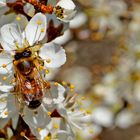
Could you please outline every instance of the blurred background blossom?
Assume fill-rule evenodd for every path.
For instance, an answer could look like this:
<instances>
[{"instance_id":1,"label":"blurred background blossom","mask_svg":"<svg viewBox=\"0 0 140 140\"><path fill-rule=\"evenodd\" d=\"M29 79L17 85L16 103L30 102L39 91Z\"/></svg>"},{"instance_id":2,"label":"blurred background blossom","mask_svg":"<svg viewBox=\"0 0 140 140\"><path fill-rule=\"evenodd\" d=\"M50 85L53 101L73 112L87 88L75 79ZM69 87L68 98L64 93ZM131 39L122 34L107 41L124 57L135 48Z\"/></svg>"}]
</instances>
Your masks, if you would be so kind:
<instances>
[{"instance_id":1,"label":"blurred background blossom","mask_svg":"<svg viewBox=\"0 0 140 140\"><path fill-rule=\"evenodd\" d=\"M57 80L63 80L74 84L77 92L86 98L86 100L82 102L82 107L88 107L90 114L92 114L92 118L93 123L89 125L89 129L77 135L77 139L82 140L121 140L125 139L130 140L140 140L139 129L140 131L140 113L139 109L140 105L140 16L139 12L140 2L139 0L87 0L86 2L83 0L75 0L78 10L77 15L70 23L71 31L71 35L65 44L63 39L62 41L64 44L68 57L68 61L58 73L56 74Z\"/></svg>"}]
</instances>

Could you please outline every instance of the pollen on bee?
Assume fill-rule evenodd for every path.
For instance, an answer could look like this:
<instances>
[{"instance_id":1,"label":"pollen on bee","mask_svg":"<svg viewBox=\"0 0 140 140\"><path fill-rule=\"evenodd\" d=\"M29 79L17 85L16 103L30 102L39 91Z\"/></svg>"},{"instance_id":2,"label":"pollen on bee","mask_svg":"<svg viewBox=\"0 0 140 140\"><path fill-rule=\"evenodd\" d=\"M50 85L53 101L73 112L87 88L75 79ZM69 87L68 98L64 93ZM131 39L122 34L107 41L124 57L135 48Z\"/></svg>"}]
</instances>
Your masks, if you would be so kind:
<instances>
[{"instance_id":1,"label":"pollen on bee","mask_svg":"<svg viewBox=\"0 0 140 140\"><path fill-rule=\"evenodd\" d=\"M7 67L7 64L3 64L2 67L5 68Z\"/></svg>"},{"instance_id":2,"label":"pollen on bee","mask_svg":"<svg viewBox=\"0 0 140 140\"><path fill-rule=\"evenodd\" d=\"M52 88L51 87L50 82L45 82L45 87L48 89Z\"/></svg>"},{"instance_id":3,"label":"pollen on bee","mask_svg":"<svg viewBox=\"0 0 140 140\"><path fill-rule=\"evenodd\" d=\"M42 23L41 19L40 21L39 19L37 22L38 25L41 25Z\"/></svg>"},{"instance_id":4,"label":"pollen on bee","mask_svg":"<svg viewBox=\"0 0 140 140\"><path fill-rule=\"evenodd\" d=\"M18 65L16 64L19 62L15 61L13 63L14 65Z\"/></svg>"}]
</instances>

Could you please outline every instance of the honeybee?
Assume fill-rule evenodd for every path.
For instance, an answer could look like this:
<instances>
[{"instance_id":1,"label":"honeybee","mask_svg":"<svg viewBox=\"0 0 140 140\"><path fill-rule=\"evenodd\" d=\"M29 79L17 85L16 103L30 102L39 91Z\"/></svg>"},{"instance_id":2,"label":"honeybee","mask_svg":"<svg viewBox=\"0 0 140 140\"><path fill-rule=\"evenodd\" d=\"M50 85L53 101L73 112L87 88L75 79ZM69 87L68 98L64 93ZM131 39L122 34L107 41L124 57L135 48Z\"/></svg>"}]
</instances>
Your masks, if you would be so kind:
<instances>
[{"instance_id":1,"label":"honeybee","mask_svg":"<svg viewBox=\"0 0 140 140\"><path fill-rule=\"evenodd\" d=\"M13 62L15 73L16 82L15 91L16 95L17 93L17 98L20 103L22 104L26 104L29 108L34 109L35 109L41 105L42 99L44 95L44 89L45 81L43 81L37 68L38 62L37 58L32 55L32 52L29 48L15 53Z\"/></svg>"}]
</instances>

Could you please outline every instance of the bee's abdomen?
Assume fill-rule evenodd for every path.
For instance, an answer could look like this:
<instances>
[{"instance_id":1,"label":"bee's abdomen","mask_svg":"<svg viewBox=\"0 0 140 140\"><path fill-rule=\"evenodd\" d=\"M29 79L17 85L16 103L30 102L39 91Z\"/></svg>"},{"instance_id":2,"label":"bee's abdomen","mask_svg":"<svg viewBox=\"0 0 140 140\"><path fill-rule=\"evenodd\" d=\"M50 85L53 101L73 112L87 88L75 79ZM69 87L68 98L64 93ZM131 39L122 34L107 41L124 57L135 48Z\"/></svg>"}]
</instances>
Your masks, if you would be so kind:
<instances>
[{"instance_id":1,"label":"bee's abdomen","mask_svg":"<svg viewBox=\"0 0 140 140\"><path fill-rule=\"evenodd\" d=\"M35 109L41 105L41 101L39 100L32 100L34 101L30 101L28 107L32 109Z\"/></svg>"}]
</instances>

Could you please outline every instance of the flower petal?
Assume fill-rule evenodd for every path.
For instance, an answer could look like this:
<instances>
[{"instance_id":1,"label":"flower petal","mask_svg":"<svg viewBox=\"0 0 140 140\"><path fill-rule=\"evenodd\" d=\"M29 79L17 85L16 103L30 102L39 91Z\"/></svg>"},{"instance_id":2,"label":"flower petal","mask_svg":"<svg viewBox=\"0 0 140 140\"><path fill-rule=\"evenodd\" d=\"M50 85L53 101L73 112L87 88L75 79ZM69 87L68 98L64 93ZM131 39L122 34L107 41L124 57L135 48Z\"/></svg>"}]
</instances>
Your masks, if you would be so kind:
<instances>
[{"instance_id":1,"label":"flower petal","mask_svg":"<svg viewBox=\"0 0 140 140\"><path fill-rule=\"evenodd\" d=\"M29 3L26 3L24 7L24 12L28 14L26 15L29 15L31 18L35 13L35 11L34 6Z\"/></svg>"},{"instance_id":2,"label":"flower petal","mask_svg":"<svg viewBox=\"0 0 140 140\"><path fill-rule=\"evenodd\" d=\"M66 61L66 57L65 50L60 46L56 44L52 43L46 43L48 44L44 44L44 46L40 49L40 53L39 56L43 59L45 59L45 67L50 68L55 68L59 67L65 63Z\"/></svg>"},{"instance_id":3,"label":"flower petal","mask_svg":"<svg viewBox=\"0 0 140 140\"><path fill-rule=\"evenodd\" d=\"M11 85L0 85L0 91L4 92L8 92L12 90L13 88L13 86Z\"/></svg>"},{"instance_id":4,"label":"flower petal","mask_svg":"<svg viewBox=\"0 0 140 140\"><path fill-rule=\"evenodd\" d=\"M65 9L72 10L75 8L75 5L72 0L61 0L56 4Z\"/></svg>"},{"instance_id":5,"label":"flower petal","mask_svg":"<svg viewBox=\"0 0 140 140\"><path fill-rule=\"evenodd\" d=\"M61 103L64 99L64 96L65 88L59 84L55 85L53 81L51 84L51 87L49 91L44 98L44 100L43 100L45 104L47 104L49 103L46 101L50 100L48 101L52 100L51 101L50 103L57 104Z\"/></svg>"},{"instance_id":6,"label":"flower petal","mask_svg":"<svg viewBox=\"0 0 140 140\"><path fill-rule=\"evenodd\" d=\"M22 47L22 34L21 34L19 26L17 24L11 23L13 24L7 24L1 27L0 34L1 32L1 44L5 51L6 50L13 50L17 49L16 46L21 47Z\"/></svg>"},{"instance_id":7,"label":"flower petal","mask_svg":"<svg viewBox=\"0 0 140 140\"><path fill-rule=\"evenodd\" d=\"M4 112L2 111L6 108L7 102L7 100L6 102L8 94L0 94L0 112Z\"/></svg>"},{"instance_id":8,"label":"flower petal","mask_svg":"<svg viewBox=\"0 0 140 140\"><path fill-rule=\"evenodd\" d=\"M28 127L37 128L43 128L50 122L50 118L48 117L46 109L42 106L41 106L39 107L35 110L36 111L30 109L27 107L24 108L24 112L22 113L24 113L24 117L23 118L25 122L30 126Z\"/></svg>"},{"instance_id":9,"label":"flower petal","mask_svg":"<svg viewBox=\"0 0 140 140\"><path fill-rule=\"evenodd\" d=\"M6 74L11 72L13 66L11 62L12 62L12 58L6 55L2 54L0 54L0 74ZM5 64L6 67L4 67Z\"/></svg>"},{"instance_id":10,"label":"flower petal","mask_svg":"<svg viewBox=\"0 0 140 140\"><path fill-rule=\"evenodd\" d=\"M46 21L47 23L46 16L43 14L39 13L37 14L32 18L27 26L26 25L25 32L25 36L31 47L34 43L35 43L43 39L46 33Z\"/></svg>"}]
</instances>

